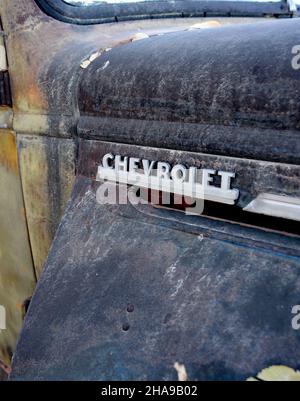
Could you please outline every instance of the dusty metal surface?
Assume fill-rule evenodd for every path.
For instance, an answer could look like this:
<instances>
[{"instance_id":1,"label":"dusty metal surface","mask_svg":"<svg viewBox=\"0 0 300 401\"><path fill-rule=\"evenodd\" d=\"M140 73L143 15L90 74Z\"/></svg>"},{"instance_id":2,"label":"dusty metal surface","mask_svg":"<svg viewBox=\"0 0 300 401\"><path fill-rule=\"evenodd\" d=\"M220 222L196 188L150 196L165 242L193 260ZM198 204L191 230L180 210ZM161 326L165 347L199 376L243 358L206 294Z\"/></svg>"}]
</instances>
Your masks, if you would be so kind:
<instances>
[{"instance_id":1,"label":"dusty metal surface","mask_svg":"<svg viewBox=\"0 0 300 401\"><path fill-rule=\"evenodd\" d=\"M95 185L87 178L79 177L69 209L63 220L27 319L15 359L13 379L43 378L110 379L176 378L173 365L176 360L186 363L192 378L245 378L276 362L299 368L299 337L290 327L290 305L298 304L299 282L299 239L288 236L273 236L257 230L247 231L239 227L225 224L216 229L214 221L201 219L196 223L170 222L171 212L148 217L132 209L104 208L95 204ZM203 19L171 19L152 21L138 21L98 26L73 26L56 21L43 14L33 0L2 0L0 7L6 38L14 107L14 127L17 134L28 226L36 272L40 272L72 184L77 141L77 123L80 118L80 135L85 138L219 154L299 164L299 129L298 82L287 64L291 54L290 42L299 38L299 22L289 21L246 29L247 36L237 28L219 29L212 34L200 32L169 33L184 30ZM280 184L297 194L298 166L291 166L287 169L279 165L270 187ZM169 34L131 43L136 32L150 35ZM103 54L84 68L80 67L95 51ZM97 161L82 154L88 172ZM218 19L222 24L241 23L246 19ZM234 89L228 101L224 97L228 85ZM258 64L253 55L255 46L261 58ZM134 305L135 313L126 311L128 304ZM223 62L215 58L216 51L222 54ZM170 82L170 75L176 76L176 82ZM262 167L260 177L265 186ZM109 52L103 50L117 47Z\"/></svg>"},{"instance_id":2,"label":"dusty metal surface","mask_svg":"<svg viewBox=\"0 0 300 401\"><path fill-rule=\"evenodd\" d=\"M38 7L33 0L3 0L1 6L4 29L7 35L7 42L8 56L13 89L14 107L16 115L15 128L18 133L22 131L29 134L35 133L56 136L71 136L74 132L78 115L76 100L76 94L78 82L83 71L80 67L81 62L95 51L116 46L127 42L138 32L144 32L150 35L160 33L187 29L192 25L208 19L202 18L191 18L167 19L152 21L135 21L97 26L75 26L59 22L44 14ZM213 18L222 24L243 23L253 21L253 18Z\"/></svg>"},{"instance_id":3,"label":"dusty metal surface","mask_svg":"<svg viewBox=\"0 0 300 401\"><path fill-rule=\"evenodd\" d=\"M22 309L22 304L25 299L32 295L36 282L31 254L26 222L25 210L23 201L17 154L16 139L14 132L7 130L0 130L0 240L0 305L4 306L6 310L6 330L0 331L0 359L8 365L15 348L16 340L21 328L23 322Z\"/></svg>"},{"instance_id":4,"label":"dusty metal surface","mask_svg":"<svg viewBox=\"0 0 300 401\"><path fill-rule=\"evenodd\" d=\"M136 145L196 152L251 159L300 165L299 130L285 130L261 129L254 127L246 127L226 126L210 124L201 124L138 119L82 116L79 123L79 135L83 138Z\"/></svg>"},{"instance_id":5,"label":"dusty metal surface","mask_svg":"<svg viewBox=\"0 0 300 401\"><path fill-rule=\"evenodd\" d=\"M79 132L82 137L117 142L248 158L299 164L300 145L299 136L300 120L299 95L299 71L292 68L291 51L299 39L300 19L286 21L268 22L261 25L252 25L224 27L214 30L182 32L153 37L119 47L103 54L86 70L80 83L79 102L80 111Z\"/></svg>"},{"instance_id":6,"label":"dusty metal surface","mask_svg":"<svg viewBox=\"0 0 300 401\"><path fill-rule=\"evenodd\" d=\"M299 369L300 352L299 333L291 328L291 307L299 302L300 274L299 239L292 237L267 235L263 232L191 217L185 219L184 215L162 210L153 213L153 208L137 210L131 206L99 206L95 199L96 184L85 177L78 177L71 202L60 226L45 269L30 308L13 363L12 380L177 380L173 362L179 361L185 364L191 380L243 380L267 366L279 363ZM276 247L276 243L284 244L289 255Z\"/></svg>"}]
</instances>

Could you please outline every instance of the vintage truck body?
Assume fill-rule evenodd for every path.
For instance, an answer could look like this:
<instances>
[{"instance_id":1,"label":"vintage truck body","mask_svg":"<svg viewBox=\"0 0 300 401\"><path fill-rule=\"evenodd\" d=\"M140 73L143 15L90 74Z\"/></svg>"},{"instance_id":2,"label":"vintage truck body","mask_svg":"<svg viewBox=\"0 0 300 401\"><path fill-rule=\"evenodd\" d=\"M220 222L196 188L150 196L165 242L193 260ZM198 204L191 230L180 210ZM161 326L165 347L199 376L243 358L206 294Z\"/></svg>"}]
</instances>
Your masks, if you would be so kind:
<instances>
[{"instance_id":1,"label":"vintage truck body","mask_svg":"<svg viewBox=\"0 0 300 401\"><path fill-rule=\"evenodd\" d=\"M242 380L275 363L300 369L300 333L293 325L293 308L300 303L300 149L299 132L300 124L298 51L300 47L300 23L286 3L255 3L209 2L194 10L196 2L155 2L144 5L90 6L81 15L78 8L60 1L2 0L1 12L13 102L3 107L0 140L0 212L1 286L0 301L7 309L7 330L0 333L1 358L8 362L14 352L11 380L176 380L175 362L185 363L191 380ZM202 215L186 214L172 203L168 205L100 204L96 196L103 183L98 173L105 155L127 162L131 172L144 161L198 169L207 173L206 198ZM22 322L22 302L32 294L37 280L37 285L15 353L15 341ZM203 30L209 16L218 27ZM116 188L123 187L117 178Z\"/></svg>"}]
</instances>

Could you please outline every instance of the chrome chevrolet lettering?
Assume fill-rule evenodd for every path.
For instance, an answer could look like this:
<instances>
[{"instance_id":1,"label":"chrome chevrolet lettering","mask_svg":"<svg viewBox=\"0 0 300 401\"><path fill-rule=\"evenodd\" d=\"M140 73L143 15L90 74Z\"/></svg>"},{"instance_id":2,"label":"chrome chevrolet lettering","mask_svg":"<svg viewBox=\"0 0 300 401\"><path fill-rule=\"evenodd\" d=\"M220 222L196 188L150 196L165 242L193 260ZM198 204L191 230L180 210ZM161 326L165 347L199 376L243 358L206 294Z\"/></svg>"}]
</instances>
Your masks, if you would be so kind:
<instances>
[{"instance_id":1,"label":"chrome chevrolet lettering","mask_svg":"<svg viewBox=\"0 0 300 401\"><path fill-rule=\"evenodd\" d=\"M173 166L166 162L146 160L134 157L130 157L110 154L106 154L102 160L102 164L98 168L97 181L101 181L106 180L164 192L172 193L196 199L203 199L226 204L234 204L239 196L239 190L231 188L232 179L235 178L235 173L231 172L219 171L212 169L198 169L195 167L188 168L181 164L177 164ZM219 175L220 186L214 185L214 178Z\"/></svg>"}]
</instances>

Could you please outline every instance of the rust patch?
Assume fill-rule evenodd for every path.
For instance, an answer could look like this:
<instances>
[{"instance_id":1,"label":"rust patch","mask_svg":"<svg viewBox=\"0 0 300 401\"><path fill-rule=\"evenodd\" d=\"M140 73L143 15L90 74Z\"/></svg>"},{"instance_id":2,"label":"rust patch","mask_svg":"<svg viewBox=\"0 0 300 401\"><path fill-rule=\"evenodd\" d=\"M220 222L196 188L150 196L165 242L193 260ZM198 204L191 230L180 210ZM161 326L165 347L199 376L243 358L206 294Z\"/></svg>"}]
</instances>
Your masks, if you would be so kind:
<instances>
[{"instance_id":1,"label":"rust patch","mask_svg":"<svg viewBox=\"0 0 300 401\"><path fill-rule=\"evenodd\" d=\"M16 145L16 139L14 133L11 131L4 130L0 130L0 165L4 166L6 169L18 174L18 163Z\"/></svg>"}]
</instances>

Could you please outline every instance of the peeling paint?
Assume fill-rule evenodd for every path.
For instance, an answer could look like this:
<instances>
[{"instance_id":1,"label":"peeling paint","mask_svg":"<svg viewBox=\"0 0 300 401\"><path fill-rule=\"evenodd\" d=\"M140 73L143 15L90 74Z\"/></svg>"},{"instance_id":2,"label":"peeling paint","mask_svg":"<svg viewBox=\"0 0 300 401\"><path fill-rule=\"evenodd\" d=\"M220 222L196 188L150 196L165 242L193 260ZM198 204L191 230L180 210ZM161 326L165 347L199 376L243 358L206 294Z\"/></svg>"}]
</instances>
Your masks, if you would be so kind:
<instances>
[{"instance_id":1,"label":"peeling paint","mask_svg":"<svg viewBox=\"0 0 300 401\"><path fill-rule=\"evenodd\" d=\"M185 367L186 366L177 362L174 365L175 370L177 371L178 377L178 381L188 381L188 377L187 372Z\"/></svg>"},{"instance_id":2,"label":"peeling paint","mask_svg":"<svg viewBox=\"0 0 300 401\"><path fill-rule=\"evenodd\" d=\"M86 69L91 63L99 57L100 57L103 52L102 50L95 52L87 59L82 62L80 66L82 69Z\"/></svg>"},{"instance_id":3,"label":"peeling paint","mask_svg":"<svg viewBox=\"0 0 300 401\"><path fill-rule=\"evenodd\" d=\"M102 67L101 66L100 70L104 70L109 66L110 62L111 61L106 61Z\"/></svg>"},{"instance_id":4,"label":"peeling paint","mask_svg":"<svg viewBox=\"0 0 300 401\"><path fill-rule=\"evenodd\" d=\"M189 29L189 30L200 29L206 29L217 28L222 26L220 22L218 21L208 21L206 22L202 22L192 25Z\"/></svg>"},{"instance_id":5,"label":"peeling paint","mask_svg":"<svg viewBox=\"0 0 300 401\"><path fill-rule=\"evenodd\" d=\"M137 33L133 36L131 40L132 42L141 40L149 38L149 35L143 32L139 32Z\"/></svg>"}]
</instances>

